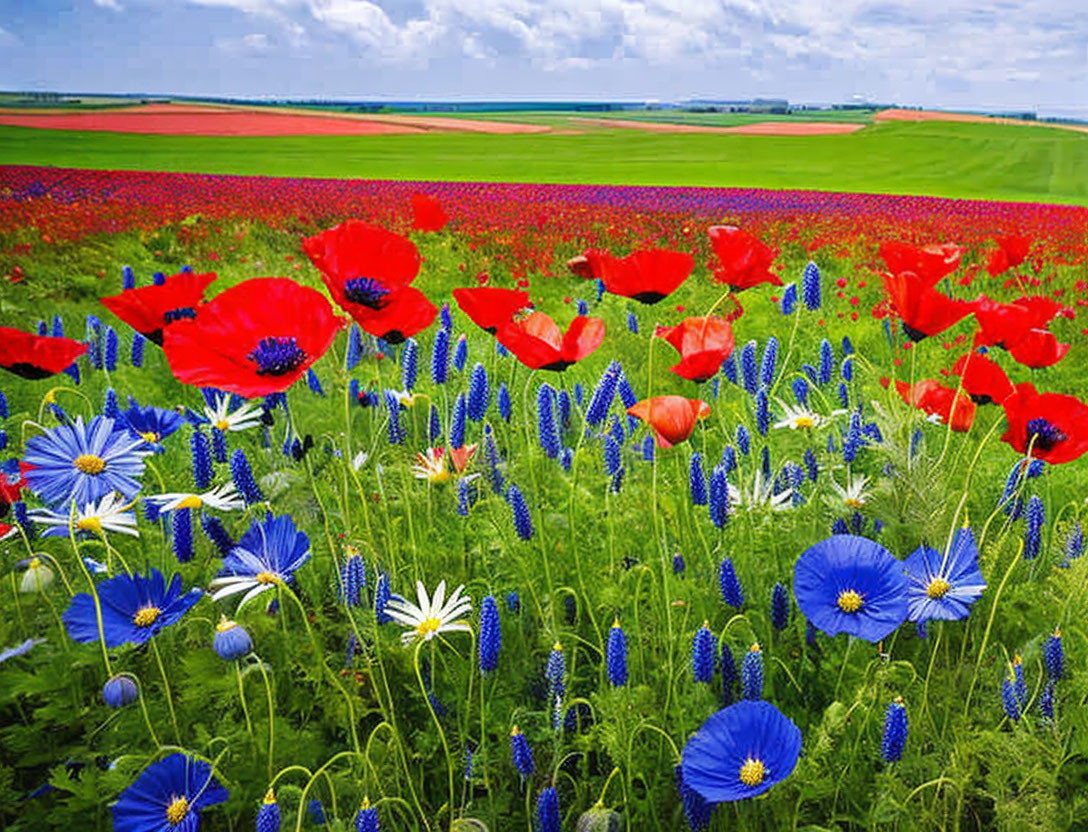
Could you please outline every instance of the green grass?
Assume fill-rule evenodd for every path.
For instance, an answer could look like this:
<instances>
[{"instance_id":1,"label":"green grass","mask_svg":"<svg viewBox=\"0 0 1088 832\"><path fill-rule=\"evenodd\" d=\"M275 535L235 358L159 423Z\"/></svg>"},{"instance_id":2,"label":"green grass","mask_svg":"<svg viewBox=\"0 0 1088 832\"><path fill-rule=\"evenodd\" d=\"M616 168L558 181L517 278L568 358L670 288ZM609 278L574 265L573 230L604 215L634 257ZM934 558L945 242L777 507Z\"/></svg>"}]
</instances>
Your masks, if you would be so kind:
<instances>
[{"instance_id":1,"label":"green grass","mask_svg":"<svg viewBox=\"0 0 1088 832\"><path fill-rule=\"evenodd\" d=\"M135 169L259 175L352 178L793 188L1062 203L1088 206L1088 136L1045 127L934 123L880 124L851 135L807 137L652 134L629 130L596 129L581 135L534 135L492 136L449 134L355 137L205 138L52 131L0 126L0 158L7 163L114 169Z\"/></svg>"}]
</instances>

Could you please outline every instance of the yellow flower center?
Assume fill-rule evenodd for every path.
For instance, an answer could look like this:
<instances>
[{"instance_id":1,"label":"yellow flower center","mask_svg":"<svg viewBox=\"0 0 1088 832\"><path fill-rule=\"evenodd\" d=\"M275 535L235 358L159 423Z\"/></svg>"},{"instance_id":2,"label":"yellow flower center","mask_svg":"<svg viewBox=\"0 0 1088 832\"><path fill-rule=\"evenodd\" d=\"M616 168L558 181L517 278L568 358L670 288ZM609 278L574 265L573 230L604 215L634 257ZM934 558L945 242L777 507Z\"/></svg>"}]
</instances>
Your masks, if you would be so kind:
<instances>
[{"instance_id":1,"label":"yellow flower center","mask_svg":"<svg viewBox=\"0 0 1088 832\"><path fill-rule=\"evenodd\" d=\"M849 497L845 499L845 505L850 508L859 508L864 504L862 500L858 498L854 497Z\"/></svg>"},{"instance_id":2,"label":"yellow flower center","mask_svg":"<svg viewBox=\"0 0 1088 832\"><path fill-rule=\"evenodd\" d=\"M838 606L843 612L850 613L857 612L862 606L863 600L860 594L856 590L843 590L839 595L837 601Z\"/></svg>"},{"instance_id":3,"label":"yellow flower center","mask_svg":"<svg viewBox=\"0 0 1088 832\"><path fill-rule=\"evenodd\" d=\"M261 584L271 584L275 583L277 579L275 574L269 571L262 571L256 575L256 581Z\"/></svg>"},{"instance_id":4,"label":"yellow flower center","mask_svg":"<svg viewBox=\"0 0 1088 832\"><path fill-rule=\"evenodd\" d=\"M215 427L222 432L227 432L230 427L230 422L226 419L220 419L215 423Z\"/></svg>"},{"instance_id":5,"label":"yellow flower center","mask_svg":"<svg viewBox=\"0 0 1088 832\"><path fill-rule=\"evenodd\" d=\"M100 473L104 470L106 463L101 457L91 454L80 454L73 462L74 467L85 474L96 475Z\"/></svg>"},{"instance_id":6,"label":"yellow flower center","mask_svg":"<svg viewBox=\"0 0 1088 832\"><path fill-rule=\"evenodd\" d=\"M762 761L756 759L748 758L742 766L740 770L740 779L743 784L753 787L761 784L765 778L766 770Z\"/></svg>"},{"instance_id":7,"label":"yellow flower center","mask_svg":"<svg viewBox=\"0 0 1088 832\"><path fill-rule=\"evenodd\" d=\"M202 498L197 495L190 495L182 499L178 504L177 508L199 509L202 505Z\"/></svg>"},{"instance_id":8,"label":"yellow flower center","mask_svg":"<svg viewBox=\"0 0 1088 832\"><path fill-rule=\"evenodd\" d=\"M438 631L441 624L440 618L432 617L424 620L417 626L416 630L419 635L425 638Z\"/></svg>"},{"instance_id":9,"label":"yellow flower center","mask_svg":"<svg viewBox=\"0 0 1088 832\"><path fill-rule=\"evenodd\" d=\"M154 443L158 441L160 437L158 433L151 431L147 431L139 434L143 440L149 443Z\"/></svg>"},{"instance_id":10,"label":"yellow flower center","mask_svg":"<svg viewBox=\"0 0 1088 832\"><path fill-rule=\"evenodd\" d=\"M102 535L102 529L101 520L97 517L92 516L78 520L75 525L77 530L82 531L89 531L98 535Z\"/></svg>"},{"instance_id":11,"label":"yellow flower center","mask_svg":"<svg viewBox=\"0 0 1088 832\"><path fill-rule=\"evenodd\" d=\"M795 419L795 427L800 428L811 428L815 426L815 419L810 416L800 416Z\"/></svg>"},{"instance_id":12,"label":"yellow flower center","mask_svg":"<svg viewBox=\"0 0 1088 832\"><path fill-rule=\"evenodd\" d=\"M161 610L157 607L150 605L138 610L133 617L133 623L139 627L149 627L155 623L161 614Z\"/></svg>"},{"instance_id":13,"label":"yellow flower center","mask_svg":"<svg viewBox=\"0 0 1088 832\"><path fill-rule=\"evenodd\" d=\"M28 570L35 570L41 568L41 560L37 557L32 557L28 565Z\"/></svg>"},{"instance_id":14,"label":"yellow flower center","mask_svg":"<svg viewBox=\"0 0 1088 832\"><path fill-rule=\"evenodd\" d=\"M188 799L184 796L174 798L166 810L166 817L169 823L173 826L177 826L188 814L189 806Z\"/></svg>"},{"instance_id":15,"label":"yellow flower center","mask_svg":"<svg viewBox=\"0 0 1088 832\"><path fill-rule=\"evenodd\" d=\"M932 599L937 599L941 598L948 592L951 587L949 582L943 578L935 577L929 584L926 591L928 597Z\"/></svg>"},{"instance_id":16,"label":"yellow flower center","mask_svg":"<svg viewBox=\"0 0 1088 832\"><path fill-rule=\"evenodd\" d=\"M273 789L269 788L264 798L264 804L275 804L276 802L275 795Z\"/></svg>"}]
</instances>

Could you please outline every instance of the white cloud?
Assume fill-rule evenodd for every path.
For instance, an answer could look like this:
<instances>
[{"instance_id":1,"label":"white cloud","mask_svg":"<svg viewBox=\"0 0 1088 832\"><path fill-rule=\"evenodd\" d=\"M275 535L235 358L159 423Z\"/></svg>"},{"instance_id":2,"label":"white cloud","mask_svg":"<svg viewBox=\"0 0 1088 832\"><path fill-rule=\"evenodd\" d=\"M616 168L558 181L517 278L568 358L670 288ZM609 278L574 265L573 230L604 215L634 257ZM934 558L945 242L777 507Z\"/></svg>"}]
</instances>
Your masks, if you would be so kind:
<instances>
[{"instance_id":1,"label":"white cloud","mask_svg":"<svg viewBox=\"0 0 1088 832\"><path fill-rule=\"evenodd\" d=\"M270 52L272 48L267 35L263 33L250 33L241 37L233 38L225 37L216 39L213 44L217 49L235 57L252 56L264 54Z\"/></svg>"},{"instance_id":2,"label":"white cloud","mask_svg":"<svg viewBox=\"0 0 1088 832\"><path fill-rule=\"evenodd\" d=\"M122 6L115 0L92 0L96 6L118 12L124 11L123 10Z\"/></svg>"}]
</instances>

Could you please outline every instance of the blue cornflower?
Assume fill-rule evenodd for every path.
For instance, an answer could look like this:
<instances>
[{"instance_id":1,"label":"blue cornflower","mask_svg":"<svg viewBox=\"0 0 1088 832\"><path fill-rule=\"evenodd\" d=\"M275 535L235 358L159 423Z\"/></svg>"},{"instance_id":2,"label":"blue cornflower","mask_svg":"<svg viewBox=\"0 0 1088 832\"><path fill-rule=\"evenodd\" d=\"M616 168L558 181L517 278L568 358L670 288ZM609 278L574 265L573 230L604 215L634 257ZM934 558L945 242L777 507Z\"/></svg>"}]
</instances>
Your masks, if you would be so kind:
<instances>
[{"instance_id":1,"label":"blue cornflower","mask_svg":"<svg viewBox=\"0 0 1088 832\"><path fill-rule=\"evenodd\" d=\"M557 793L555 787L547 787L539 795L536 806L536 832L560 832L560 813Z\"/></svg>"},{"instance_id":2,"label":"blue cornflower","mask_svg":"<svg viewBox=\"0 0 1088 832\"><path fill-rule=\"evenodd\" d=\"M255 826L256 832L279 832L281 824L281 813L273 791L270 787L263 800L256 817Z\"/></svg>"},{"instance_id":3,"label":"blue cornflower","mask_svg":"<svg viewBox=\"0 0 1088 832\"><path fill-rule=\"evenodd\" d=\"M756 341L750 340L744 346L741 351L740 364L740 369L744 387L747 392L754 395L759 387L758 376L758 369L756 361Z\"/></svg>"},{"instance_id":4,"label":"blue cornflower","mask_svg":"<svg viewBox=\"0 0 1088 832\"><path fill-rule=\"evenodd\" d=\"M512 414L512 400L507 386L505 382L501 382L499 388L497 396L497 403L500 415L504 421L509 422Z\"/></svg>"},{"instance_id":5,"label":"blue cornflower","mask_svg":"<svg viewBox=\"0 0 1088 832\"><path fill-rule=\"evenodd\" d=\"M418 374L418 344L412 337L405 341L401 357L401 368L402 386L405 391L412 391L416 385Z\"/></svg>"},{"instance_id":6,"label":"blue cornflower","mask_svg":"<svg viewBox=\"0 0 1088 832\"><path fill-rule=\"evenodd\" d=\"M453 365L458 372L462 372L467 362L468 353L467 349L467 336L461 333L454 348Z\"/></svg>"},{"instance_id":7,"label":"blue cornflower","mask_svg":"<svg viewBox=\"0 0 1088 832\"><path fill-rule=\"evenodd\" d=\"M612 360L602 375L590 398L586 411L586 421L588 425L595 426L603 422L606 418L616 392L622 370L620 362Z\"/></svg>"},{"instance_id":8,"label":"blue cornflower","mask_svg":"<svg viewBox=\"0 0 1088 832\"><path fill-rule=\"evenodd\" d=\"M744 699L756 701L762 699L764 679L764 665L762 651L758 644L754 642L743 658L741 668L741 676L742 690Z\"/></svg>"},{"instance_id":9,"label":"blue cornflower","mask_svg":"<svg viewBox=\"0 0 1088 832\"><path fill-rule=\"evenodd\" d=\"M539 444L549 458L554 458L558 457L561 447L559 431L555 418L554 405L554 389L546 382L540 385L537 395L537 419Z\"/></svg>"},{"instance_id":10,"label":"blue cornflower","mask_svg":"<svg viewBox=\"0 0 1088 832\"><path fill-rule=\"evenodd\" d=\"M213 648L219 657L225 660L231 661L243 658L251 652L253 648L251 637L245 629L235 621L229 620L224 615L217 625L213 643Z\"/></svg>"},{"instance_id":11,"label":"blue cornflower","mask_svg":"<svg viewBox=\"0 0 1088 832\"><path fill-rule=\"evenodd\" d=\"M465 431L467 412L467 401L464 393L460 393L455 401L450 419L449 437L450 445L453 449L459 449L464 446Z\"/></svg>"},{"instance_id":12,"label":"blue cornflower","mask_svg":"<svg viewBox=\"0 0 1088 832\"><path fill-rule=\"evenodd\" d=\"M448 330L440 328L436 333L434 338L430 371L432 382L437 385L446 383L448 377L450 334Z\"/></svg>"},{"instance_id":13,"label":"blue cornflower","mask_svg":"<svg viewBox=\"0 0 1088 832\"><path fill-rule=\"evenodd\" d=\"M211 764L185 754L174 753L154 763L144 770L130 786L124 790L112 808L114 832L160 832L177 829L181 832L197 832L201 810L227 800L230 794L213 776Z\"/></svg>"},{"instance_id":14,"label":"blue cornflower","mask_svg":"<svg viewBox=\"0 0 1088 832\"><path fill-rule=\"evenodd\" d=\"M895 762L901 759L908 734L908 720L905 706L901 697L896 697L888 706L885 716L881 750L881 755L885 762Z\"/></svg>"},{"instance_id":15,"label":"blue cornflower","mask_svg":"<svg viewBox=\"0 0 1088 832\"><path fill-rule=\"evenodd\" d=\"M530 512L521 491L514 484L510 484L507 493L507 500L511 507L514 526L518 537L524 540L530 540L534 533Z\"/></svg>"},{"instance_id":16,"label":"blue cornflower","mask_svg":"<svg viewBox=\"0 0 1088 832\"><path fill-rule=\"evenodd\" d=\"M882 546L864 537L849 535L834 535L806 550L796 562L794 577L794 595L802 612L818 629L831 636L844 632L875 643L886 637L902 623L908 612L907 592L908 583L901 563Z\"/></svg>"},{"instance_id":17,"label":"blue cornflower","mask_svg":"<svg viewBox=\"0 0 1088 832\"><path fill-rule=\"evenodd\" d=\"M182 577L178 574L173 575L168 587L162 574L153 568L147 577L125 574L104 581L97 586L102 622L102 636L108 649L128 643L143 644L163 628L177 622L202 597L201 589L194 588L182 594ZM82 643L91 643L99 640L100 636L95 600L90 594L80 593L74 596L62 619L72 640Z\"/></svg>"},{"instance_id":18,"label":"blue cornflower","mask_svg":"<svg viewBox=\"0 0 1088 832\"><path fill-rule=\"evenodd\" d=\"M738 609L744 604L744 596L731 559L727 558L720 563L719 570L719 585L724 602L728 605Z\"/></svg>"},{"instance_id":19,"label":"blue cornflower","mask_svg":"<svg viewBox=\"0 0 1088 832\"><path fill-rule=\"evenodd\" d=\"M496 670L501 646L501 631L498 607L493 595L488 595L481 601L478 647L478 659L481 672L486 673Z\"/></svg>"},{"instance_id":20,"label":"blue cornflower","mask_svg":"<svg viewBox=\"0 0 1088 832\"><path fill-rule=\"evenodd\" d=\"M1044 648L1044 660L1048 676L1052 680L1056 680L1064 676L1064 652L1060 628L1056 628L1053 634L1047 637Z\"/></svg>"},{"instance_id":21,"label":"blue cornflower","mask_svg":"<svg viewBox=\"0 0 1088 832\"><path fill-rule=\"evenodd\" d=\"M482 363L477 362L471 371L466 412L469 419L476 422L481 421L484 417L490 402L490 389L486 371Z\"/></svg>"},{"instance_id":22,"label":"blue cornflower","mask_svg":"<svg viewBox=\"0 0 1088 832\"><path fill-rule=\"evenodd\" d=\"M725 465L719 464L712 469L709 486L708 507L710 519L718 529L722 528L728 520L729 512L729 502L728 483Z\"/></svg>"},{"instance_id":23,"label":"blue cornflower","mask_svg":"<svg viewBox=\"0 0 1088 832\"><path fill-rule=\"evenodd\" d=\"M194 430L190 438L190 444L192 467L192 474L197 490L204 491L210 487L214 477L211 448L207 436L198 430Z\"/></svg>"},{"instance_id":24,"label":"blue cornflower","mask_svg":"<svg viewBox=\"0 0 1088 832\"><path fill-rule=\"evenodd\" d=\"M772 626L777 630L783 630L788 626L789 618L789 596L788 591L784 585L780 582L775 584L772 592L771 609L771 616Z\"/></svg>"},{"instance_id":25,"label":"blue cornflower","mask_svg":"<svg viewBox=\"0 0 1088 832\"><path fill-rule=\"evenodd\" d=\"M102 692L103 700L109 708L118 709L130 704L139 698L139 689L135 680L127 674L119 674L110 678L105 684Z\"/></svg>"},{"instance_id":26,"label":"blue cornflower","mask_svg":"<svg viewBox=\"0 0 1088 832\"><path fill-rule=\"evenodd\" d=\"M276 518L269 512L263 521L254 521L228 556L223 559L222 570L209 586L214 590L212 601L245 592L239 608L262 593L281 583L290 584L296 570L310 558L310 543L307 534L297 530L289 514Z\"/></svg>"},{"instance_id":27,"label":"blue cornflower","mask_svg":"<svg viewBox=\"0 0 1088 832\"><path fill-rule=\"evenodd\" d=\"M97 415L85 426L81 417L77 416L74 423L57 427L27 440L23 460L32 466L25 475L29 487L48 503L57 504L72 501L81 506L95 501L115 490L130 500L140 491L141 485L138 479L144 472L144 458L149 452L140 449L144 442L110 419Z\"/></svg>"},{"instance_id":28,"label":"blue cornflower","mask_svg":"<svg viewBox=\"0 0 1088 832\"><path fill-rule=\"evenodd\" d=\"M720 646L720 661L722 673L722 685L723 705L730 705L733 701L733 690L739 678L736 662L727 642L723 639Z\"/></svg>"},{"instance_id":29,"label":"blue cornflower","mask_svg":"<svg viewBox=\"0 0 1088 832\"><path fill-rule=\"evenodd\" d=\"M360 808L355 819L355 832L381 832L379 824L379 820L376 808L371 805L368 798L364 797Z\"/></svg>"},{"instance_id":30,"label":"blue cornflower","mask_svg":"<svg viewBox=\"0 0 1088 832\"><path fill-rule=\"evenodd\" d=\"M801 283L802 287L801 291L803 300L808 310L813 311L821 309L821 277L819 269L815 263L810 261L803 271Z\"/></svg>"},{"instance_id":31,"label":"blue cornflower","mask_svg":"<svg viewBox=\"0 0 1088 832\"><path fill-rule=\"evenodd\" d=\"M754 797L765 792L789 775L796 765L801 747L801 731L773 705L764 701L741 701L718 712L709 718L685 746L682 757L683 781L707 801L714 803L734 801Z\"/></svg>"},{"instance_id":32,"label":"blue cornflower","mask_svg":"<svg viewBox=\"0 0 1088 832\"><path fill-rule=\"evenodd\" d=\"M702 466L702 461L701 454L696 451L691 454L689 469L689 478L691 499L694 505L707 505L707 487L705 475Z\"/></svg>"},{"instance_id":33,"label":"blue cornflower","mask_svg":"<svg viewBox=\"0 0 1088 832\"><path fill-rule=\"evenodd\" d=\"M798 291L796 283L790 283L784 289L781 301L781 310L783 315L789 316L793 314L798 300Z\"/></svg>"},{"instance_id":34,"label":"blue cornflower","mask_svg":"<svg viewBox=\"0 0 1088 832\"><path fill-rule=\"evenodd\" d=\"M908 620L958 620L968 616L972 604L979 598L987 586L978 566L978 551L970 527L964 527L956 532L947 557L927 546L920 547L907 558L903 565L908 577L907 595L908 607Z\"/></svg>"},{"instance_id":35,"label":"blue cornflower","mask_svg":"<svg viewBox=\"0 0 1088 832\"><path fill-rule=\"evenodd\" d=\"M248 460L243 450L238 448L233 451L230 461L231 476L235 486L245 501L247 505L253 505L264 501L265 497L254 477Z\"/></svg>"},{"instance_id":36,"label":"blue cornflower","mask_svg":"<svg viewBox=\"0 0 1088 832\"><path fill-rule=\"evenodd\" d=\"M523 779L531 776L535 769L534 757L525 737L515 724L511 731L511 747L513 764Z\"/></svg>"},{"instance_id":37,"label":"blue cornflower","mask_svg":"<svg viewBox=\"0 0 1088 832\"><path fill-rule=\"evenodd\" d=\"M626 637L617 617L610 630L606 650L606 660L607 672L610 683L616 687L626 686L628 679L627 654L627 646Z\"/></svg>"},{"instance_id":38,"label":"blue cornflower","mask_svg":"<svg viewBox=\"0 0 1088 832\"><path fill-rule=\"evenodd\" d=\"M768 337L764 347L760 367L760 381L765 387L770 387L774 381L778 351L778 341L776 337L772 335Z\"/></svg>"},{"instance_id":39,"label":"blue cornflower","mask_svg":"<svg viewBox=\"0 0 1088 832\"><path fill-rule=\"evenodd\" d=\"M1034 559L1039 555L1041 547L1042 531L1045 521L1045 507L1039 495L1032 495L1028 502L1026 514L1026 524L1023 553L1024 559Z\"/></svg>"},{"instance_id":40,"label":"blue cornflower","mask_svg":"<svg viewBox=\"0 0 1088 832\"><path fill-rule=\"evenodd\" d=\"M709 622L704 621L703 626L698 629L693 637L692 650L692 665L694 681L708 684L712 681L715 661L715 639L709 628Z\"/></svg>"}]
</instances>

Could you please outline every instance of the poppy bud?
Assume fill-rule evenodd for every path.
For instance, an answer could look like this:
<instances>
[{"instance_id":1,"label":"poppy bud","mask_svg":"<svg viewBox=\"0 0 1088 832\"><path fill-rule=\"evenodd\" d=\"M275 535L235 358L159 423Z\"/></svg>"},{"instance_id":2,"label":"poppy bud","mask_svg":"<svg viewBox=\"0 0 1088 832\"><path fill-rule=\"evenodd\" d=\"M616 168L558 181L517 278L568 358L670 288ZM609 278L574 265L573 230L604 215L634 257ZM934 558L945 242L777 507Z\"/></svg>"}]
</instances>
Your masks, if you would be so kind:
<instances>
[{"instance_id":1,"label":"poppy bud","mask_svg":"<svg viewBox=\"0 0 1088 832\"><path fill-rule=\"evenodd\" d=\"M239 624L228 619L224 616L216 627L216 632L213 642L214 651L222 658L229 661L240 659L252 651L252 640L247 631Z\"/></svg>"},{"instance_id":2,"label":"poppy bud","mask_svg":"<svg viewBox=\"0 0 1088 832\"><path fill-rule=\"evenodd\" d=\"M123 707L139 699L139 690L133 678L123 674L111 677L104 685L102 694L104 702L110 707L116 709Z\"/></svg>"}]
</instances>

